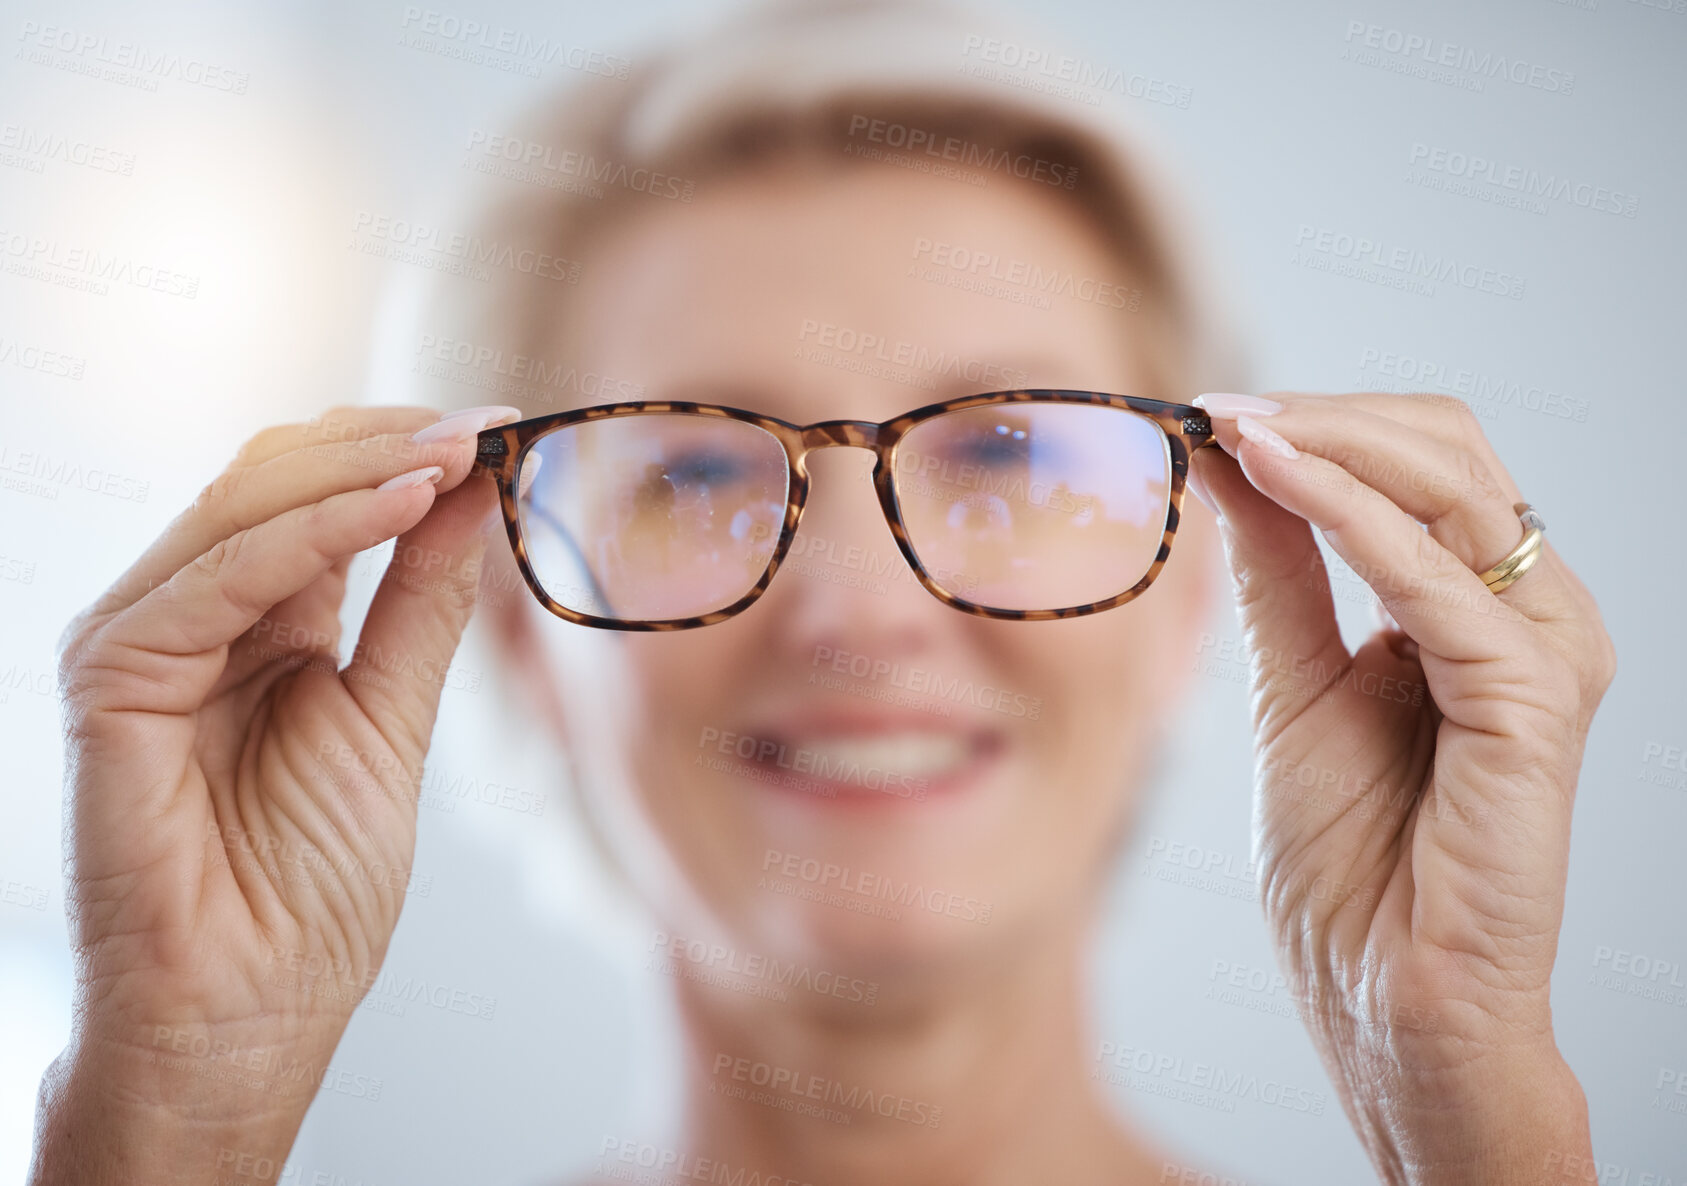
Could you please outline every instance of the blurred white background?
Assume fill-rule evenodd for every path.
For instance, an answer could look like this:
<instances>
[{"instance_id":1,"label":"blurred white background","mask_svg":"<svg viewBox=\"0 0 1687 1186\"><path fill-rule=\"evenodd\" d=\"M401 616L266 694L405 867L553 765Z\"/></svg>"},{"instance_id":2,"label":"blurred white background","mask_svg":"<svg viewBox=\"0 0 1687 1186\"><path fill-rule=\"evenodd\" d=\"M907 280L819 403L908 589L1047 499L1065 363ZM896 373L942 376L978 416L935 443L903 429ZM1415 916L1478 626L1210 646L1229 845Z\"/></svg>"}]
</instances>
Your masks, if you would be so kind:
<instances>
[{"instance_id":1,"label":"blurred white background","mask_svg":"<svg viewBox=\"0 0 1687 1186\"><path fill-rule=\"evenodd\" d=\"M1680 0L1137 2L1037 3L1054 44L1188 94L1187 107L1107 95L1155 126L1179 153L1254 338L1260 390L1424 389L1471 395L1498 450L1604 608L1622 663L1587 750L1554 1002L1560 1043L1588 1091L1603 1182L1687 1181L1687 1098L1658 1087L1672 1070L1687 1080L1687 866L1681 459L1687 416L1679 358L1687 319L1687 15ZM406 46L406 4L6 3L0 6L0 749L6 764L0 874L0 1181L24 1174L38 1077L68 1035L70 978L60 860L61 758L52 682L55 638L70 614L97 594L258 428L368 398L368 375L391 369L393 294L416 270L347 250L357 211L423 214L460 183L469 132L500 123L566 74L553 64L536 79ZM307 1120L290 1182L539 1182L591 1166L606 1135L657 1138L667 1104L635 1070L673 1057L663 978L644 968L650 936L592 879L554 793L543 816L455 797L453 810L423 808L417 869L433 881L406 909L388 966L497 1001L491 1020L426 1007L360 1010L335 1063L384 1082L378 1102L325 1094ZM1228 610L1214 618L1185 732L1194 762L1162 775L1150 815L1122 864L1096 977L1099 1036L1316 1086L1330 1102L1320 1118L1244 1102L1225 1114L1146 1094L1125 1102L1196 1162L1252 1182L1353 1183L1373 1176L1299 1025L1271 991L1223 995L1221 968L1272 968L1257 904L1154 879L1159 839L1247 861L1250 754L1237 628ZM637 0L621 5L453 0L447 14L633 58L652 35L700 20L721 5ZM489 677L484 692L447 691L434 766L540 795L560 780L546 754L497 760L497 705ZM1407 292L1338 273L1340 235L1450 256L1521 279L1518 300L1442 282ZM1415 36L1574 76L1569 93L1468 73L1460 86L1416 78L1389 46ZM172 273L157 290L120 282L81 292L34 253L43 240L59 255L93 250ZM202 77L109 78L84 36L206 63ZM1533 199L1502 184L1510 169L1569 184ZM1615 952L1643 956L1654 977L1615 973ZM485 641L472 632L459 663L485 672ZM1362 630L1366 608L1350 583L1342 611ZM103 478L64 481L70 466Z\"/></svg>"}]
</instances>

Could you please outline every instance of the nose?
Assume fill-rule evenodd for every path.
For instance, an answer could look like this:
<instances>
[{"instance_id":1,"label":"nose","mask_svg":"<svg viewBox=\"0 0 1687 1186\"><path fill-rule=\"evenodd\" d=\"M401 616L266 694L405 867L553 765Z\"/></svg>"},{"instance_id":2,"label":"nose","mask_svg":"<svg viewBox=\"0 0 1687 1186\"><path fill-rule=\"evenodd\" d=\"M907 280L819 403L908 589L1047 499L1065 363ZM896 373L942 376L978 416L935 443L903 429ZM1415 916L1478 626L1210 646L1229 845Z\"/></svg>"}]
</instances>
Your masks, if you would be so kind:
<instances>
[{"instance_id":1,"label":"nose","mask_svg":"<svg viewBox=\"0 0 1687 1186\"><path fill-rule=\"evenodd\" d=\"M806 561L810 577L815 564L823 564L882 582L896 576L891 563L905 567L884 518L871 477L876 455L841 449L827 454L812 449L807 463L810 483L798 530L785 562ZM849 585L861 582L833 580L823 583Z\"/></svg>"},{"instance_id":2,"label":"nose","mask_svg":"<svg viewBox=\"0 0 1687 1186\"><path fill-rule=\"evenodd\" d=\"M797 534L758 609L786 646L798 651L817 645L878 653L914 653L927 648L933 633L944 630L943 616L951 612L921 587L899 550L882 513L872 481L873 455L829 451L832 445L871 447L875 425L841 421L814 426L804 436L823 440L809 449L827 451L809 458L811 484Z\"/></svg>"}]
</instances>

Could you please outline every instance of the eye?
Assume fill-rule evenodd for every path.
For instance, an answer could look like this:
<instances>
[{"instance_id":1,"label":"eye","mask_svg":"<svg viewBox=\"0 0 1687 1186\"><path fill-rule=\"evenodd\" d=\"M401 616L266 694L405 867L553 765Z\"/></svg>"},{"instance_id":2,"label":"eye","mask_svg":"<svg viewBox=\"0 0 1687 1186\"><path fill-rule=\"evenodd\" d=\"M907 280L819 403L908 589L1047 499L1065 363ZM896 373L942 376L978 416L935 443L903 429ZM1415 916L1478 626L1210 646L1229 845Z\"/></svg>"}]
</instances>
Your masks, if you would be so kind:
<instances>
[{"instance_id":1,"label":"eye","mask_svg":"<svg viewBox=\"0 0 1687 1186\"><path fill-rule=\"evenodd\" d=\"M744 475L745 469L740 459L727 452L696 450L671 457L665 467L666 477L677 487L724 485Z\"/></svg>"},{"instance_id":2,"label":"eye","mask_svg":"<svg viewBox=\"0 0 1687 1186\"><path fill-rule=\"evenodd\" d=\"M989 430L969 434L957 443L960 447L958 451L969 459L986 465L1022 463L1030 457L1034 444L1028 428L1006 424L996 424ZM1039 454L1043 452L1040 442L1036 442Z\"/></svg>"},{"instance_id":3,"label":"eye","mask_svg":"<svg viewBox=\"0 0 1687 1186\"><path fill-rule=\"evenodd\" d=\"M633 504L647 512L671 513L681 508L698 508L712 504L718 492L747 476L746 466L741 459L729 451L699 448L673 452L660 461L647 463L632 489Z\"/></svg>"}]
</instances>

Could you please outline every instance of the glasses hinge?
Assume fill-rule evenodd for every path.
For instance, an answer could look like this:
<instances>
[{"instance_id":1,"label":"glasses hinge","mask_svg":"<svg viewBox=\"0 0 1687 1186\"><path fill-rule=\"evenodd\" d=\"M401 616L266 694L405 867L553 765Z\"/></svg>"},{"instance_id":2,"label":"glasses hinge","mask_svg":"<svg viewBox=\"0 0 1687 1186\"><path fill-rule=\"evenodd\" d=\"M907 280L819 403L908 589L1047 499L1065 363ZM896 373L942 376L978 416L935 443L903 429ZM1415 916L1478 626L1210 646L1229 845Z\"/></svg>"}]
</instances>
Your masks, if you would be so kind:
<instances>
[{"instance_id":1,"label":"glasses hinge","mask_svg":"<svg viewBox=\"0 0 1687 1186\"><path fill-rule=\"evenodd\" d=\"M1211 435L1212 430L1209 417L1204 416L1192 415L1182 418L1182 432L1186 435Z\"/></svg>"},{"instance_id":2,"label":"glasses hinge","mask_svg":"<svg viewBox=\"0 0 1687 1186\"><path fill-rule=\"evenodd\" d=\"M478 441L477 459L494 458L507 456L507 446L504 439L499 435L487 438L483 438Z\"/></svg>"}]
</instances>

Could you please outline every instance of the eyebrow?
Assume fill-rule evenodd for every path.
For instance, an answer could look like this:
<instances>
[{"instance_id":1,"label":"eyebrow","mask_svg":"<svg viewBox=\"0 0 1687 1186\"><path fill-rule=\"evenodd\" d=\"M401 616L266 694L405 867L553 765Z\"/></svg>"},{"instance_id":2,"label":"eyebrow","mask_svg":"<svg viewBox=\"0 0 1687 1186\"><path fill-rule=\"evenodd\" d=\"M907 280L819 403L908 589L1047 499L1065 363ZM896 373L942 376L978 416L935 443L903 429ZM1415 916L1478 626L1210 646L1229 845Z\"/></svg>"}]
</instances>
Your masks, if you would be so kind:
<instances>
[{"instance_id":1,"label":"eyebrow","mask_svg":"<svg viewBox=\"0 0 1687 1186\"><path fill-rule=\"evenodd\" d=\"M1047 388L1117 392L1117 385L1051 384L1045 376L1058 375L1064 363L1050 355L1010 355L1001 359L977 358L946 351L932 351L932 357L942 361L945 370L954 365L962 372L936 375L934 388L908 386L907 402L891 414L892 418L916 408L962 396L996 391ZM764 380L717 377L679 379L666 390L651 393L648 398L736 407L789 420L800 419L790 415L793 394L805 390L799 386L788 389L769 386ZM846 417L818 414L811 422ZM982 371L979 380L968 379L966 371Z\"/></svg>"}]
</instances>

